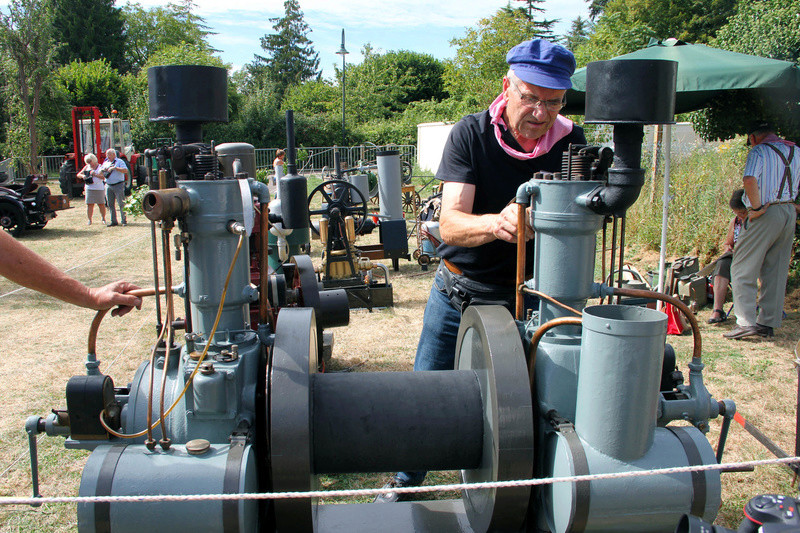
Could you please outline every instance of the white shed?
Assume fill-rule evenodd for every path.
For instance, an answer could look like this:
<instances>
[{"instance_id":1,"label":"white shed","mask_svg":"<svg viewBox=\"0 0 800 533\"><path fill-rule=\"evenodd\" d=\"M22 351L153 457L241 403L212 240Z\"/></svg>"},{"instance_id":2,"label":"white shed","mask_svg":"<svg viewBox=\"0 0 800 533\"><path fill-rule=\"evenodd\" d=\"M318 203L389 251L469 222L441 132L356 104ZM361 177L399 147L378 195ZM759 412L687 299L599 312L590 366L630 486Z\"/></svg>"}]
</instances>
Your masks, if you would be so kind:
<instances>
[{"instance_id":1,"label":"white shed","mask_svg":"<svg viewBox=\"0 0 800 533\"><path fill-rule=\"evenodd\" d=\"M448 136L454 124L442 122L435 122L431 123L422 123L417 125L417 161L420 168L424 170L429 170L435 174L438 169L441 160L444 147Z\"/></svg>"}]
</instances>

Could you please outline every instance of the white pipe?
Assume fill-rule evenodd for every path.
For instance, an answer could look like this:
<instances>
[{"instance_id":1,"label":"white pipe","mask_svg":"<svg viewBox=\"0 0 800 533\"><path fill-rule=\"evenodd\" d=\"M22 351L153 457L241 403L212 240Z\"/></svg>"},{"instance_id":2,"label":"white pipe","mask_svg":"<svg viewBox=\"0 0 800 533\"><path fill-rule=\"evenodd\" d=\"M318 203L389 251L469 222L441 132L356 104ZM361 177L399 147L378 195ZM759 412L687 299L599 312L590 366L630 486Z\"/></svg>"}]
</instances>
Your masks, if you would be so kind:
<instances>
[{"instance_id":1,"label":"white pipe","mask_svg":"<svg viewBox=\"0 0 800 533\"><path fill-rule=\"evenodd\" d=\"M657 291L664 293L664 286L668 224L669 203L671 198L670 193L670 165L671 143L671 124L666 124L664 130L664 135L663 139L664 147L664 190L662 198L662 227L660 249L658 285ZM657 300L657 310L661 310L663 306L663 301Z\"/></svg>"}]
</instances>

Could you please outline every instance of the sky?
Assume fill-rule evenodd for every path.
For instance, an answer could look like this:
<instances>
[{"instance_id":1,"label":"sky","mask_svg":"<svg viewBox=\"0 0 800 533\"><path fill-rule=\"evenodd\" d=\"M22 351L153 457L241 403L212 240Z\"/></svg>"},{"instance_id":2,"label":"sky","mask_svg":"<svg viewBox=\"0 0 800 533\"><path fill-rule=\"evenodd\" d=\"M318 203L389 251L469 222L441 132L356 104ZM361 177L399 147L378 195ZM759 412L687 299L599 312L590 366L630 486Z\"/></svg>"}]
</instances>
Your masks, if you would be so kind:
<instances>
[{"instance_id":1,"label":"sky","mask_svg":"<svg viewBox=\"0 0 800 533\"><path fill-rule=\"evenodd\" d=\"M453 37L463 37L466 27L475 27L479 19L492 16L497 10L507 4L507 0L299 0L305 20L311 30L309 37L320 57L320 67L325 78L333 78L335 65L341 67L342 58L334 53L341 47L341 29L346 31L347 64L358 64L362 61L361 48L369 42L375 51L408 50L430 54L439 60L454 57L455 50L448 44ZM252 61L255 53L261 53L260 37L272 31L272 23L267 19L284 16L283 0L195 0L198 15L202 16L215 35L209 37L210 44L219 50L223 60L232 65L235 70ZM558 35L568 33L572 21L578 16L587 17L587 4L585 0L546 0L541 5L547 11L542 15L548 19L559 19L554 32ZM164 4L163 0L138 0L146 8ZM516 7L523 3L512 2Z\"/></svg>"}]
</instances>

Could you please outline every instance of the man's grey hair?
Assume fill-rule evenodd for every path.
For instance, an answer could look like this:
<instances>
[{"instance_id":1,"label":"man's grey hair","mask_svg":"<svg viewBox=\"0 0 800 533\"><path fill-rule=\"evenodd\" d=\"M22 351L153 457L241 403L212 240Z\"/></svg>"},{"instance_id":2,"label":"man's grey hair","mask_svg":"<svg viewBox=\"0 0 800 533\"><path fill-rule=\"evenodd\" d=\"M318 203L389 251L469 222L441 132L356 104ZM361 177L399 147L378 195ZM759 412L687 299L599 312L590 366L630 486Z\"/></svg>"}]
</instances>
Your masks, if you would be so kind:
<instances>
[{"instance_id":1,"label":"man's grey hair","mask_svg":"<svg viewBox=\"0 0 800 533\"><path fill-rule=\"evenodd\" d=\"M106 150L106 155L108 156L112 154L116 158L118 154L117 153L115 149L111 148L110 148Z\"/></svg>"}]
</instances>

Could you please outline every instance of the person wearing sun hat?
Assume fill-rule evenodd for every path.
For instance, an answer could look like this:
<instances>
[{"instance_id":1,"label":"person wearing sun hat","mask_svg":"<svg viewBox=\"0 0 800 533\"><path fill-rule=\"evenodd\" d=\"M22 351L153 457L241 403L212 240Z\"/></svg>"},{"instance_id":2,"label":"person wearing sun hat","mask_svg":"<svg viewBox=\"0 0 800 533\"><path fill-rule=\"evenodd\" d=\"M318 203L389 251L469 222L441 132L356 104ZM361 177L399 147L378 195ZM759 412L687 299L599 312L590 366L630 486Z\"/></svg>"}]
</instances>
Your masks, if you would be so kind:
<instances>
[{"instance_id":1,"label":"person wearing sun hat","mask_svg":"<svg viewBox=\"0 0 800 533\"><path fill-rule=\"evenodd\" d=\"M502 80L502 91L486 110L465 117L456 124L448 137L436 177L443 182L442 208L439 222L443 242L436 250L441 259L424 313L422 331L416 354L414 371L451 370L454 365L456 341L462 311L470 304L497 304L506 306L510 311L514 309L517 229L517 205L512 202L518 186L532 178L535 171L560 172L562 156L570 144L586 144L583 130L559 114L576 65L573 54L564 47L543 39L532 39L515 46L505 55L509 68ZM420 485L426 472L398 472L384 488ZM526 272L531 277L533 257L533 231L529 226L525 234L528 241ZM375 501L381 503L398 501L401 497L396 491L379 495Z\"/></svg>"}]
</instances>

